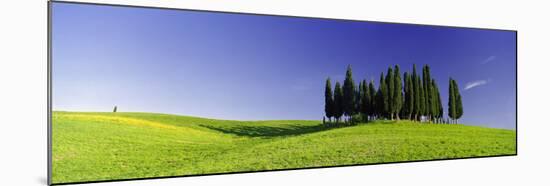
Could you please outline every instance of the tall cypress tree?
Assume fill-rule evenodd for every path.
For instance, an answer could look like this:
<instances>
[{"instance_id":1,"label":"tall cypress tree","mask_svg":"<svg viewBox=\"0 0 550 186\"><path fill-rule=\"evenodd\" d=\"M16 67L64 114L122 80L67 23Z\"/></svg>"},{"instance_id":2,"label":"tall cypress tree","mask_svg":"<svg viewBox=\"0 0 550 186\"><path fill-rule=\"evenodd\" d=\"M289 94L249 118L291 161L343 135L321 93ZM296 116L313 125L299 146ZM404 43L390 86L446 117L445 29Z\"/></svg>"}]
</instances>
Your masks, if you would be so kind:
<instances>
[{"instance_id":1,"label":"tall cypress tree","mask_svg":"<svg viewBox=\"0 0 550 186\"><path fill-rule=\"evenodd\" d=\"M350 117L354 114L355 102L355 84L353 78L351 65L348 65L345 78L343 87L344 115L348 116L350 120L352 118Z\"/></svg>"},{"instance_id":2,"label":"tall cypress tree","mask_svg":"<svg viewBox=\"0 0 550 186\"><path fill-rule=\"evenodd\" d=\"M448 107L448 115L450 119L455 120L457 115L456 108L456 93L454 80L451 78L449 78L449 88Z\"/></svg>"},{"instance_id":3,"label":"tall cypress tree","mask_svg":"<svg viewBox=\"0 0 550 186\"><path fill-rule=\"evenodd\" d=\"M436 89L437 91L438 108L438 116L440 124L442 122L443 122L444 113L442 103L441 96L439 92L439 89Z\"/></svg>"},{"instance_id":4,"label":"tall cypress tree","mask_svg":"<svg viewBox=\"0 0 550 186\"><path fill-rule=\"evenodd\" d=\"M331 119L334 115L333 107L334 101L331 82L330 76L326 81L325 94L325 113L326 117L330 120L328 121L331 122Z\"/></svg>"},{"instance_id":5,"label":"tall cypress tree","mask_svg":"<svg viewBox=\"0 0 550 186\"><path fill-rule=\"evenodd\" d=\"M385 81L383 72L382 72L380 77L380 81L378 94L377 109L377 115L379 115L379 117L386 117L387 103L388 102L387 89L386 81Z\"/></svg>"},{"instance_id":6,"label":"tall cypress tree","mask_svg":"<svg viewBox=\"0 0 550 186\"><path fill-rule=\"evenodd\" d=\"M400 113L401 113L401 117L404 119L408 119L409 107L408 102L409 104L408 94L409 96L409 86L408 84L409 74L408 72L404 72L403 79L404 84L403 85L404 98L403 102L403 106Z\"/></svg>"},{"instance_id":7,"label":"tall cypress tree","mask_svg":"<svg viewBox=\"0 0 550 186\"><path fill-rule=\"evenodd\" d=\"M405 96L404 107L403 109L404 113L403 113L408 119L412 119L412 115L414 111L414 103L413 84L411 79L412 79L411 75L407 72L406 71L404 75L405 87Z\"/></svg>"},{"instance_id":8,"label":"tall cypress tree","mask_svg":"<svg viewBox=\"0 0 550 186\"><path fill-rule=\"evenodd\" d=\"M375 114L376 106L376 91L374 86L374 82L372 79L368 86L369 92L368 90L370 98L369 99L369 107L368 116L369 114L372 118Z\"/></svg>"},{"instance_id":9,"label":"tall cypress tree","mask_svg":"<svg viewBox=\"0 0 550 186\"><path fill-rule=\"evenodd\" d=\"M419 118L422 112L421 111L421 99L420 90L421 90L419 82L419 76L417 75L416 64L414 64L413 67L413 73L411 79L412 84L413 82L413 91L412 89L413 95L413 108L414 120L419 120Z\"/></svg>"},{"instance_id":10,"label":"tall cypress tree","mask_svg":"<svg viewBox=\"0 0 550 186\"><path fill-rule=\"evenodd\" d=\"M363 80L361 84L362 95L361 96L361 113L364 119L364 121L368 121L368 117L369 115L371 98L368 86L366 80Z\"/></svg>"},{"instance_id":11,"label":"tall cypress tree","mask_svg":"<svg viewBox=\"0 0 550 186\"><path fill-rule=\"evenodd\" d=\"M431 84L431 89L432 89L431 93L432 99L431 111L433 119L434 120L436 120L440 118L440 112L439 114L440 108L440 99L439 90L436 82L435 79L432 79Z\"/></svg>"},{"instance_id":12,"label":"tall cypress tree","mask_svg":"<svg viewBox=\"0 0 550 186\"><path fill-rule=\"evenodd\" d=\"M424 97L424 102L425 106L424 110L424 114L427 117L428 121L431 121L431 117L432 113L431 114L432 109L431 108L432 104L432 100L431 91L432 93L431 84L430 69L428 65L424 65L423 70L423 75L422 80L423 78Z\"/></svg>"},{"instance_id":13,"label":"tall cypress tree","mask_svg":"<svg viewBox=\"0 0 550 186\"><path fill-rule=\"evenodd\" d=\"M343 91L339 82L336 82L334 92L334 111L333 115L336 119L337 124L338 123L344 112L344 104L343 95Z\"/></svg>"},{"instance_id":14,"label":"tall cypress tree","mask_svg":"<svg viewBox=\"0 0 550 186\"><path fill-rule=\"evenodd\" d=\"M359 83L356 87L355 101L356 105L356 109L355 113L361 114L363 109L362 106L363 92L363 88L362 90L363 85L363 81L359 81Z\"/></svg>"},{"instance_id":15,"label":"tall cypress tree","mask_svg":"<svg viewBox=\"0 0 550 186\"><path fill-rule=\"evenodd\" d=\"M463 109L461 95L459 91L459 87L456 81L452 81L454 82L454 86L456 99L456 121L458 124L458 119L460 119L462 117L463 113Z\"/></svg>"},{"instance_id":16,"label":"tall cypress tree","mask_svg":"<svg viewBox=\"0 0 550 186\"><path fill-rule=\"evenodd\" d=\"M394 74L393 69L392 67L389 67L387 72L386 77L387 92L386 96L387 100L386 99L385 103L387 106L385 107L385 111L389 116L389 117L392 121L394 118L394 111L395 103L394 105L395 99L394 97L395 93L395 78Z\"/></svg>"},{"instance_id":17,"label":"tall cypress tree","mask_svg":"<svg viewBox=\"0 0 550 186\"><path fill-rule=\"evenodd\" d=\"M363 94L361 88L361 81L359 81L359 85L356 85L353 87L355 91L355 95L353 96L353 100L354 108L352 114L354 115L360 113L361 113L361 101L362 95L360 94Z\"/></svg>"},{"instance_id":18,"label":"tall cypress tree","mask_svg":"<svg viewBox=\"0 0 550 186\"><path fill-rule=\"evenodd\" d=\"M393 101L393 111L396 117L396 120L400 120L399 114L402 108L403 104L403 85L400 72L399 65L395 65L394 70L394 82Z\"/></svg>"},{"instance_id":19,"label":"tall cypress tree","mask_svg":"<svg viewBox=\"0 0 550 186\"><path fill-rule=\"evenodd\" d=\"M418 93L419 95L419 101L418 99L419 105L419 112L418 110L419 121L421 121L423 116L424 116L426 112L425 113L426 107L425 96L425 92L423 86L422 81L420 76L417 76L417 83L419 91Z\"/></svg>"}]
</instances>

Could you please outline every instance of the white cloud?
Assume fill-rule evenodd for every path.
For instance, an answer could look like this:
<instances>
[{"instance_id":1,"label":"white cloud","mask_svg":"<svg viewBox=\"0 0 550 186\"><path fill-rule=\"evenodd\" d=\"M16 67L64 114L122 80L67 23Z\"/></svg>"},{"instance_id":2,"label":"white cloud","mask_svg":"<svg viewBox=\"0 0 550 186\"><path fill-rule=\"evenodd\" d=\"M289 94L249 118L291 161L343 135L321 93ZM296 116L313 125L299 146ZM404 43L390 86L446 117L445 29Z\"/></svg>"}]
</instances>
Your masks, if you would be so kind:
<instances>
[{"instance_id":1,"label":"white cloud","mask_svg":"<svg viewBox=\"0 0 550 186\"><path fill-rule=\"evenodd\" d=\"M481 62L481 64L486 64L496 59L496 56L492 55L494 56L489 56L488 58Z\"/></svg>"},{"instance_id":2,"label":"white cloud","mask_svg":"<svg viewBox=\"0 0 550 186\"><path fill-rule=\"evenodd\" d=\"M487 80L478 80L476 81L468 82L465 87L464 90L468 90L476 87L488 84L491 81Z\"/></svg>"}]
</instances>

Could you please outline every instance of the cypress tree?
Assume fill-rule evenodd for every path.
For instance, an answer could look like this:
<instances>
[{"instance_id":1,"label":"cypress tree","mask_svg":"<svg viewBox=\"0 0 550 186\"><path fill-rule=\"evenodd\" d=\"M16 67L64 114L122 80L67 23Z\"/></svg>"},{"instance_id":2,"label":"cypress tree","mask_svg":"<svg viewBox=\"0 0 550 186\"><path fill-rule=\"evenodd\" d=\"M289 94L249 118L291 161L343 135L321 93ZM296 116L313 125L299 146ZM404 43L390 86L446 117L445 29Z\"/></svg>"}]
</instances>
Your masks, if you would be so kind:
<instances>
[{"instance_id":1,"label":"cypress tree","mask_svg":"<svg viewBox=\"0 0 550 186\"><path fill-rule=\"evenodd\" d=\"M456 81L452 81L454 82L454 86L456 99L456 121L458 124L458 119L460 119L461 118L463 114L463 110L462 101L457 82Z\"/></svg>"},{"instance_id":2,"label":"cypress tree","mask_svg":"<svg viewBox=\"0 0 550 186\"><path fill-rule=\"evenodd\" d=\"M416 64L413 64L413 73L411 79L411 81L413 85L412 89L413 95L413 109L412 113L414 114L414 120L418 120L421 108L420 107L420 89L419 85L417 81L418 76L416 70Z\"/></svg>"},{"instance_id":3,"label":"cypress tree","mask_svg":"<svg viewBox=\"0 0 550 186\"><path fill-rule=\"evenodd\" d=\"M355 95L353 97L354 108L352 114L353 112L353 115L357 114L361 114L361 94L363 94L362 90L361 89L361 81L359 81L359 85L357 85L353 87L355 91Z\"/></svg>"},{"instance_id":4,"label":"cypress tree","mask_svg":"<svg viewBox=\"0 0 550 186\"><path fill-rule=\"evenodd\" d=\"M432 100L431 91L432 93L431 84L430 69L428 65L424 65L423 70L423 75L422 80L423 78L424 97L424 105L425 103L424 111L424 115L426 115L428 121L431 121L431 117L432 113L431 114L432 109L431 108L432 104Z\"/></svg>"},{"instance_id":5,"label":"cypress tree","mask_svg":"<svg viewBox=\"0 0 550 186\"><path fill-rule=\"evenodd\" d=\"M113 110L114 113L118 112L117 111L117 106L115 106Z\"/></svg>"},{"instance_id":6,"label":"cypress tree","mask_svg":"<svg viewBox=\"0 0 550 186\"><path fill-rule=\"evenodd\" d=\"M343 95L343 91L339 82L336 82L334 92L334 104L333 117L337 118L336 119L337 124L338 123L344 112L344 104Z\"/></svg>"},{"instance_id":7,"label":"cypress tree","mask_svg":"<svg viewBox=\"0 0 550 186\"><path fill-rule=\"evenodd\" d=\"M363 92L362 87L363 82L361 81L359 81L359 84L354 88L356 88L355 93L355 105L356 103L355 112L353 113L357 114L361 114L363 109L362 106Z\"/></svg>"},{"instance_id":8,"label":"cypress tree","mask_svg":"<svg viewBox=\"0 0 550 186\"><path fill-rule=\"evenodd\" d=\"M375 115L376 103L376 91L374 86L374 82L372 79L368 86L369 92L369 104L368 109L369 107L368 113L371 117Z\"/></svg>"},{"instance_id":9,"label":"cypress tree","mask_svg":"<svg viewBox=\"0 0 550 186\"><path fill-rule=\"evenodd\" d=\"M395 68L394 77L394 82L393 101L393 111L396 116L396 120L400 120L399 114L401 111L403 104L403 84L402 82L400 70L398 65L395 65L394 70Z\"/></svg>"},{"instance_id":10,"label":"cypress tree","mask_svg":"<svg viewBox=\"0 0 550 186\"><path fill-rule=\"evenodd\" d=\"M403 102L403 106L401 110L401 117L404 119L408 119L409 107L408 102L409 104L408 94L409 96L409 87L408 82L409 76L408 72L404 72L403 79L404 82L403 86L404 98Z\"/></svg>"},{"instance_id":11,"label":"cypress tree","mask_svg":"<svg viewBox=\"0 0 550 186\"><path fill-rule=\"evenodd\" d=\"M451 78L449 78L449 89L448 106L448 114L449 118L453 120L456 119L456 98L454 84L454 80Z\"/></svg>"},{"instance_id":12,"label":"cypress tree","mask_svg":"<svg viewBox=\"0 0 550 186\"><path fill-rule=\"evenodd\" d=\"M366 80L363 80L361 84L362 95L361 96L361 113L364 118L365 123L366 122L368 121L368 117L369 115L371 98L368 86Z\"/></svg>"},{"instance_id":13,"label":"cypress tree","mask_svg":"<svg viewBox=\"0 0 550 186\"><path fill-rule=\"evenodd\" d=\"M440 122L443 122L444 116L443 104L441 94L439 88L435 89L437 90L437 94L438 106L438 115Z\"/></svg>"},{"instance_id":14,"label":"cypress tree","mask_svg":"<svg viewBox=\"0 0 550 186\"><path fill-rule=\"evenodd\" d=\"M387 86L385 81L383 72L382 71L380 78L380 80L377 103L377 115L380 117L386 117L387 103Z\"/></svg>"},{"instance_id":15,"label":"cypress tree","mask_svg":"<svg viewBox=\"0 0 550 186\"><path fill-rule=\"evenodd\" d=\"M426 106L425 101L425 95L424 90L420 76L417 76L416 83L417 81L418 91L418 97L419 97L418 101L419 105L418 116L418 120L421 121L422 121L422 118L425 114L425 110Z\"/></svg>"},{"instance_id":16,"label":"cypress tree","mask_svg":"<svg viewBox=\"0 0 550 186\"><path fill-rule=\"evenodd\" d=\"M387 93L385 97L385 102L386 108L385 106L385 111L389 116L389 117L392 121L394 118L394 109L395 103L394 105L395 99L394 97L395 93L395 82L394 73L392 67L389 67L387 72L386 77Z\"/></svg>"},{"instance_id":17,"label":"cypress tree","mask_svg":"<svg viewBox=\"0 0 550 186\"><path fill-rule=\"evenodd\" d=\"M412 119L413 116L412 115L414 111L414 96L413 91L414 87L412 82L412 78L410 74L406 72L405 72L404 76L405 82L405 101L403 111L404 109L404 114L408 119Z\"/></svg>"},{"instance_id":18,"label":"cypress tree","mask_svg":"<svg viewBox=\"0 0 550 186\"><path fill-rule=\"evenodd\" d=\"M355 84L353 80L352 74L352 70L351 65L348 65L345 78L343 87L344 115L348 116L350 120L352 118L350 117L354 114L355 102Z\"/></svg>"},{"instance_id":19,"label":"cypress tree","mask_svg":"<svg viewBox=\"0 0 550 186\"><path fill-rule=\"evenodd\" d=\"M432 103L431 110L433 119L436 120L440 118L441 113L439 113L440 111L440 99L439 90L437 84L434 79L432 79L431 84L432 91L431 92L432 98Z\"/></svg>"},{"instance_id":20,"label":"cypress tree","mask_svg":"<svg viewBox=\"0 0 550 186\"><path fill-rule=\"evenodd\" d=\"M334 115L333 111L334 105L333 107L334 101L332 89L331 81L330 77L326 79L325 96L325 113L326 117L330 120L328 121L331 122L331 119Z\"/></svg>"}]
</instances>

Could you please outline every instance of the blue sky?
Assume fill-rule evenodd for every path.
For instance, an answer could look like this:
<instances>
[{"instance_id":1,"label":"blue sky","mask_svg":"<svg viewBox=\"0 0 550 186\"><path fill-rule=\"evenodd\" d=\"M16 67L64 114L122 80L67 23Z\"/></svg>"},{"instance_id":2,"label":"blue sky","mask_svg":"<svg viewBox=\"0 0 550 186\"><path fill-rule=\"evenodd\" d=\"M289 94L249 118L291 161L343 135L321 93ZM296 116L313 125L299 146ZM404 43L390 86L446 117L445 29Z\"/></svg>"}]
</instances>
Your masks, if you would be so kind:
<instances>
[{"instance_id":1,"label":"blue sky","mask_svg":"<svg viewBox=\"0 0 550 186\"><path fill-rule=\"evenodd\" d=\"M515 129L516 115L516 65L516 33L509 31L488 30L319 19L282 17L156 9L72 4L54 2L52 23L53 110L78 111L111 111L114 105L121 111L157 112L225 119L250 120L289 119L321 119L324 114L324 83L328 76L342 82L347 64L352 64L355 80L365 79L378 81L379 74L386 71L388 66L398 64L402 71L412 71L412 65L430 64L432 75L438 83L446 112L448 81L450 76L458 81L463 98L464 114L461 122L473 125Z\"/></svg>"}]
</instances>

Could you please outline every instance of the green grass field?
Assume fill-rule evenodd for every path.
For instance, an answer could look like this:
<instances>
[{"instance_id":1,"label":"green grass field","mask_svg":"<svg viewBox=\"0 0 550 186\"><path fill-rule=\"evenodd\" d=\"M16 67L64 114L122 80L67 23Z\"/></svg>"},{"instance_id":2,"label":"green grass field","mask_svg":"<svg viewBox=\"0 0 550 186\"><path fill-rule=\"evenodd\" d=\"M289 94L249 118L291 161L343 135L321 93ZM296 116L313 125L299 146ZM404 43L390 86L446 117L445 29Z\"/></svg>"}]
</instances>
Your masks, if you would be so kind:
<instances>
[{"instance_id":1,"label":"green grass field","mask_svg":"<svg viewBox=\"0 0 550 186\"><path fill-rule=\"evenodd\" d=\"M103 113L53 112L53 183L58 183L184 175L312 167L438 159L516 154L516 132L512 130L497 129L460 125L434 124L420 124L407 121L394 122L388 121L381 121L349 127L335 128L325 128L317 121L293 120L267 121L240 121L218 120L162 114L142 113Z\"/></svg>"}]
</instances>

